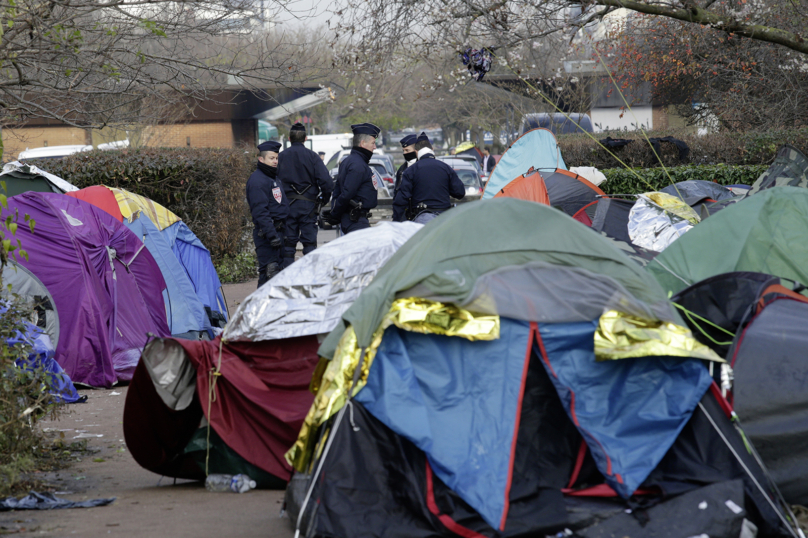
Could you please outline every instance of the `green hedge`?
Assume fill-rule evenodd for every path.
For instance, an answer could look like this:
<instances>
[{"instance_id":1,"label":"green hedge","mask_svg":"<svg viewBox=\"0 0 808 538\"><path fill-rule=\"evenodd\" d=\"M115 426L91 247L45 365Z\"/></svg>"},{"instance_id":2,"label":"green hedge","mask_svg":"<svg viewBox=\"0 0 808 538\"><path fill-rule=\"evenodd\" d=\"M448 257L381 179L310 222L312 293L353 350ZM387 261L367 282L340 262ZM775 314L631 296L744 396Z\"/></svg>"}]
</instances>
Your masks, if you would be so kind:
<instances>
[{"instance_id":1,"label":"green hedge","mask_svg":"<svg viewBox=\"0 0 808 538\"><path fill-rule=\"evenodd\" d=\"M96 185L103 185L120 188L142 195L166 207L178 215L208 248L216 262L226 256L236 256L242 249L245 229L250 223L245 194L246 180L254 169L255 154L235 149L189 148L141 148L115 151L95 151L75 154L60 160L33 160L25 161L61 177L80 188Z\"/></svg>"},{"instance_id":2,"label":"green hedge","mask_svg":"<svg viewBox=\"0 0 808 538\"><path fill-rule=\"evenodd\" d=\"M808 148L808 128L738 133L726 132L710 134L702 136L677 130L648 132L649 137L672 136L685 142L691 150L686 162L680 161L677 148L673 144L661 143L662 160L665 166L681 166L686 164L705 165L745 165L768 164L772 162L779 147L785 144L790 144L805 152ZM640 132L610 133L611 137L635 140L623 148L612 150L613 156L587 135L564 135L558 137L558 143L567 166L592 166L602 169L623 167L614 155L630 167L647 168L660 166L650 146ZM598 139L606 138L607 132L593 135Z\"/></svg>"},{"instance_id":3,"label":"green hedge","mask_svg":"<svg viewBox=\"0 0 808 538\"><path fill-rule=\"evenodd\" d=\"M722 185L742 184L751 185L767 169L767 165L753 165L737 166L717 165L715 166L683 166L663 168L634 169L633 171L623 168L617 168L602 170L607 179L600 187L606 194L637 194L652 191L657 191L673 183L689 180L702 180L715 182Z\"/></svg>"}]
</instances>

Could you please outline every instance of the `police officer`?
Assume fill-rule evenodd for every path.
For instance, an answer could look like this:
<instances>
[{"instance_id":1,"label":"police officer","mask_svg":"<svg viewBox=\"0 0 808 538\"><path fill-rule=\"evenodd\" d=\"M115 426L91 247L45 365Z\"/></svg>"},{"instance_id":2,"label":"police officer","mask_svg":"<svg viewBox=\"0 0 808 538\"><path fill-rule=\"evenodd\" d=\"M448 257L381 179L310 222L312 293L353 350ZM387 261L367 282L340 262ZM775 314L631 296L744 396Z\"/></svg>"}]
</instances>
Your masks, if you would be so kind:
<instances>
[{"instance_id":1,"label":"police officer","mask_svg":"<svg viewBox=\"0 0 808 538\"><path fill-rule=\"evenodd\" d=\"M317 224L318 206L328 203L333 187L333 182L321 158L314 152L305 147L303 143L306 139L306 130L302 124L296 123L290 128L289 139L292 145L280 153L278 160L278 178L282 184L289 203L289 215L286 220L285 241L283 260L283 268L287 267L293 263L298 242L302 243L304 255L316 249L318 228Z\"/></svg>"},{"instance_id":2,"label":"police officer","mask_svg":"<svg viewBox=\"0 0 808 538\"><path fill-rule=\"evenodd\" d=\"M327 218L333 224L339 223L343 234L369 227L369 210L376 207L378 186L368 163L376 147L375 141L380 132L380 128L370 123L363 123L350 126L354 136L352 152L340 163L332 200L332 208Z\"/></svg>"},{"instance_id":3,"label":"police officer","mask_svg":"<svg viewBox=\"0 0 808 538\"><path fill-rule=\"evenodd\" d=\"M415 144L417 140L417 135L412 134L406 136L400 140L402 146L403 156L405 161L398 169L396 173L396 179L394 188L394 192L398 190L403 172L409 167L415 164L417 160L417 154L415 148Z\"/></svg>"},{"instance_id":4,"label":"police officer","mask_svg":"<svg viewBox=\"0 0 808 538\"><path fill-rule=\"evenodd\" d=\"M278 142L269 141L258 145L259 154L257 168L251 175L246 184L246 195L254 226L253 236L259 267L259 275L258 284L259 288L281 270L283 255L284 224L288 214L288 203L280 181L276 179L279 150L281 146Z\"/></svg>"},{"instance_id":5,"label":"police officer","mask_svg":"<svg viewBox=\"0 0 808 538\"><path fill-rule=\"evenodd\" d=\"M447 164L436 159L430 142L426 134L422 132L418 137L415 145L418 161L404 171L400 185L396 192L393 204L393 220L399 222L403 221L408 218L415 222L424 224L450 208L450 196L461 200L465 195L465 187L455 171Z\"/></svg>"}]
</instances>

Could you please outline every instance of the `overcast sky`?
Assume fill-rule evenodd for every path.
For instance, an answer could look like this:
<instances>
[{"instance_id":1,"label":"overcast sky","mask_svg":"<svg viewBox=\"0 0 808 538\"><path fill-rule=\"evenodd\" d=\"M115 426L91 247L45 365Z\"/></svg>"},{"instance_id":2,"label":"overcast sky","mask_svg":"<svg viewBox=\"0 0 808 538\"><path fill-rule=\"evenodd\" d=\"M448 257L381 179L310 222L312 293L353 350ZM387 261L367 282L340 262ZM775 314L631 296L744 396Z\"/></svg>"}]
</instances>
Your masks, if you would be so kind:
<instances>
[{"instance_id":1,"label":"overcast sky","mask_svg":"<svg viewBox=\"0 0 808 538\"><path fill-rule=\"evenodd\" d=\"M295 0L287 4L287 9L280 13L277 20L282 26L282 28L291 30L302 27L316 27L324 25L331 16L330 10L337 6L337 2L329 0Z\"/></svg>"}]
</instances>

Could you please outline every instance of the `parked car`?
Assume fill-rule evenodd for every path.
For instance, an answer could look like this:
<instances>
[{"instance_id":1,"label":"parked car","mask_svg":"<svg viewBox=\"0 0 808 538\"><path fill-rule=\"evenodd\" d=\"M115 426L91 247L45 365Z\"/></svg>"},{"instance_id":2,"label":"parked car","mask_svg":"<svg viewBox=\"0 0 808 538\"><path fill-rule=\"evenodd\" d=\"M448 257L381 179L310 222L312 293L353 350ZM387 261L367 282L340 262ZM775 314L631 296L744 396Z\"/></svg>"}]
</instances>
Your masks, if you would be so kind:
<instances>
[{"instance_id":1,"label":"parked car","mask_svg":"<svg viewBox=\"0 0 808 538\"><path fill-rule=\"evenodd\" d=\"M17 160L32 159L60 159L66 156L81 152L90 151L93 149L93 145L65 145L61 146L55 146L27 149L19 153Z\"/></svg>"},{"instance_id":2,"label":"parked car","mask_svg":"<svg viewBox=\"0 0 808 538\"><path fill-rule=\"evenodd\" d=\"M588 132L593 133L593 127L591 119L587 114L581 113L570 113L566 114L558 113L533 113L524 115L521 128L521 134L535 128L545 128L557 135L562 134L571 134Z\"/></svg>"},{"instance_id":3,"label":"parked car","mask_svg":"<svg viewBox=\"0 0 808 538\"><path fill-rule=\"evenodd\" d=\"M368 164L377 171L382 178L386 185L392 189L394 188L395 180L395 171L392 166L392 160L389 160L387 155L378 156L374 155Z\"/></svg>"},{"instance_id":4,"label":"parked car","mask_svg":"<svg viewBox=\"0 0 808 538\"><path fill-rule=\"evenodd\" d=\"M451 167L456 172L463 183L466 190L466 196L478 196L482 193L483 183L478 162L471 156L471 160L464 158L459 158L456 156L442 156L437 158Z\"/></svg>"}]
</instances>

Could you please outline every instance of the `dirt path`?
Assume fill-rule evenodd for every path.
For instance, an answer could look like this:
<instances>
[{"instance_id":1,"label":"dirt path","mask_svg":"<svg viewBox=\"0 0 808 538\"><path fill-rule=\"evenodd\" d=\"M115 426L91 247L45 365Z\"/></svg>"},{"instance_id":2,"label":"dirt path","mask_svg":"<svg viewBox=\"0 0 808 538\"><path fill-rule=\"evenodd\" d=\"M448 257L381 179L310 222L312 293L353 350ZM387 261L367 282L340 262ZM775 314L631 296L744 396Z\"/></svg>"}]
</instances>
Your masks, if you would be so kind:
<instances>
[{"instance_id":1,"label":"dirt path","mask_svg":"<svg viewBox=\"0 0 808 538\"><path fill-rule=\"evenodd\" d=\"M65 494L58 496L71 500L117 497L113 505L86 509L7 512L0 513L0 534L11 533L52 537L75 536L87 537L118 536L137 537L250 538L292 537L294 533L289 519L279 517L284 492L259 490L243 494L208 493L202 483L162 478L140 467L126 449L123 436L122 419L127 387L119 387L109 390L82 390L89 398L87 403L67 406L64 416L58 421L47 423L44 427L62 430L68 443L82 435L88 439L88 447L99 452L84 455L69 468L46 477L47 481ZM230 305L241 301L257 287L255 281L226 287L225 292Z\"/></svg>"}]
</instances>

